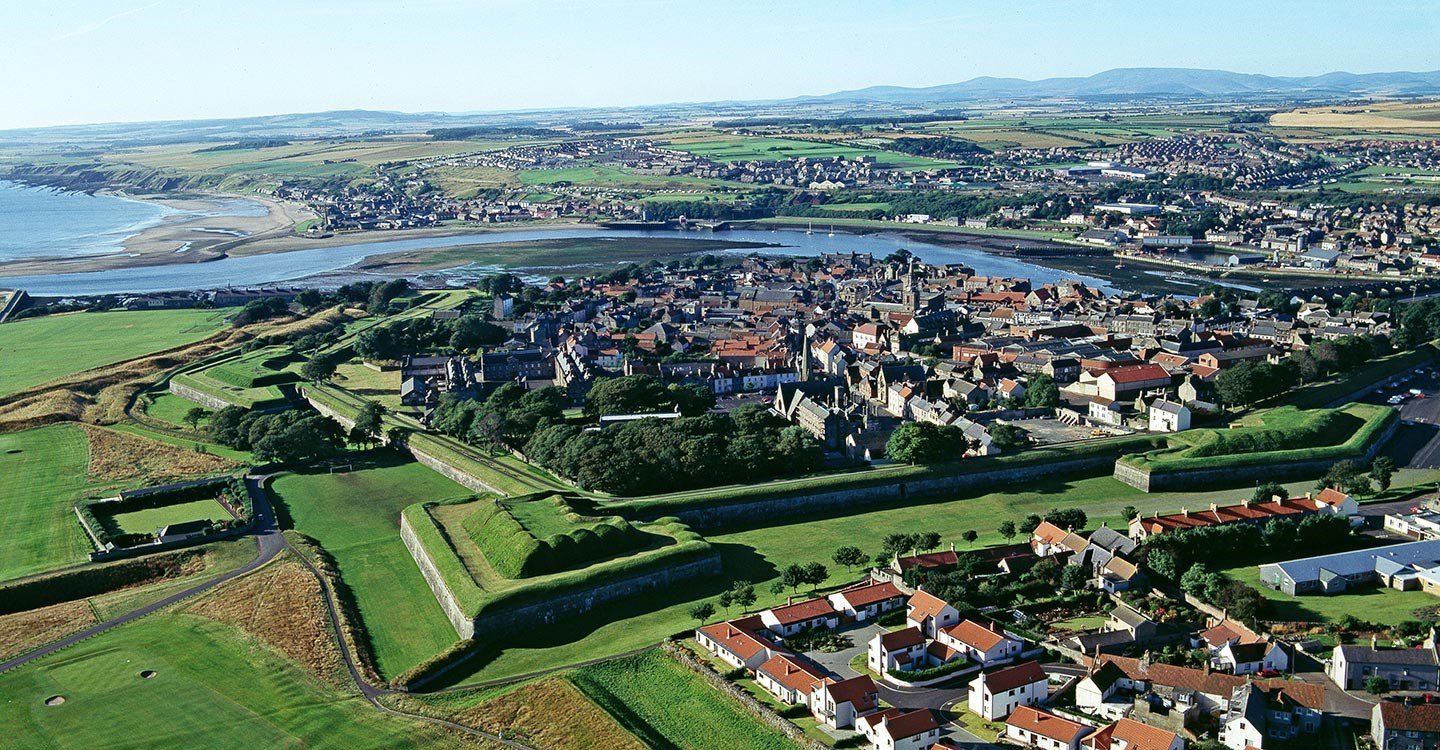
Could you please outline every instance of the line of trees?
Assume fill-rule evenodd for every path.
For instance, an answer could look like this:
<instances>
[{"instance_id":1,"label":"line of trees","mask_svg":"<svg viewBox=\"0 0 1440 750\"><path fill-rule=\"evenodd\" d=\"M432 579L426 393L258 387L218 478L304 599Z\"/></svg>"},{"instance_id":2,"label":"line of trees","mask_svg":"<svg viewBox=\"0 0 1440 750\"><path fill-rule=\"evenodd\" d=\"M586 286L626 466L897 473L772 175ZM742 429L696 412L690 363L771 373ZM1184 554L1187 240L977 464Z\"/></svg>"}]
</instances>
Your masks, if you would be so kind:
<instances>
[{"instance_id":1,"label":"line of trees","mask_svg":"<svg viewBox=\"0 0 1440 750\"><path fill-rule=\"evenodd\" d=\"M250 450L259 462L291 463L332 457L343 452L346 441L345 431L339 423L314 411L295 409L274 413L255 412L236 406L229 406L211 415L208 427L211 437L220 444L239 450Z\"/></svg>"}]
</instances>

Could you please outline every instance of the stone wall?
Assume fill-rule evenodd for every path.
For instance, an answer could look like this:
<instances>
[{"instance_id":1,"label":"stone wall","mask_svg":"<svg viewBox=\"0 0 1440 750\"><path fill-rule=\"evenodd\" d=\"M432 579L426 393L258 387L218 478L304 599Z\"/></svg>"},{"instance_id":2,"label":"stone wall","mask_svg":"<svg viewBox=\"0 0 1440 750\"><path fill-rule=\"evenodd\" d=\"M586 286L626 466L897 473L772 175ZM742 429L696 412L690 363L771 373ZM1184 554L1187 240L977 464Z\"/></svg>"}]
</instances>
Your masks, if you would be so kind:
<instances>
[{"instance_id":1,"label":"stone wall","mask_svg":"<svg viewBox=\"0 0 1440 750\"><path fill-rule=\"evenodd\" d=\"M426 581L458 635L465 640L474 636L474 622L461 609L423 545L417 537L407 517L402 513L400 521L400 532L403 541L419 568Z\"/></svg>"},{"instance_id":2,"label":"stone wall","mask_svg":"<svg viewBox=\"0 0 1440 750\"><path fill-rule=\"evenodd\" d=\"M655 590L692 578L719 575L722 569L719 553L713 550L698 558L676 565L662 567L616 578L593 586L555 595L540 601L481 614L477 617L470 616L460 606L406 517L402 514L400 530L402 539L458 635L465 639L473 638L477 631L493 636L519 632L539 624L551 624L580 616L610 601Z\"/></svg>"},{"instance_id":3,"label":"stone wall","mask_svg":"<svg viewBox=\"0 0 1440 750\"><path fill-rule=\"evenodd\" d=\"M233 404L218 397L207 394L171 379L168 384L168 389L170 393L198 403L206 407L216 410L223 409Z\"/></svg>"},{"instance_id":4,"label":"stone wall","mask_svg":"<svg viewBox=\"0 0 1440 750\"><path fill-rule=\"evenodd\" d=\"M311 397L305 392L305 397L310 406L320 414L336 421L347 431L353 428L355 424L355 420Z\"/></svg>"},{"instance_id":5,"label":"stone wall","mask_svg":"<svg viewBox=\"0 0 1440 750\"><path fill-rule=\"evenodd\" d=\"M1002 468L906 482L809 493L800 493L754 501L712 505L690 509L668 509L640 515L642 520L651 520L655 517L673 515L694 529L712 528L736 521L835 511L860 506L954 494L1065 476L1107 472L1115 460L1113 455L1100 455L1045 464L1011 468Z\"/></svg>"},{"instance_id":6,"label":"stone wall","mask_svg":"<svg viewBox=\"0 0 1440 750\"><path fill-rule=\"evenodd\" d=\"M420 448L406 442L406 448L420 463L473 491L483 493L492 493L502 497L508 494L484 482L478 478L446 462L440 458L425 452Z\"/></svg>"},{"instance_id":7,"label":"stone wall","mask_svg":"<svg viewBox=\"0 0 1440 750\"><path fill-rule=\"evenodd\" d=\"M1267 481L1284 481L1319 476L1339 459L1326 458L1310 460L1267 463L1241 467L1227 467L1158 472L1136 467L1117 461L1112 475L1118 480L1147 492L1181 491L1219 486L1230 486ZM1362 463L1370 462L1394 434L1402 420L1394 419L1356 460Z\"/></svg>"}]
</instances>

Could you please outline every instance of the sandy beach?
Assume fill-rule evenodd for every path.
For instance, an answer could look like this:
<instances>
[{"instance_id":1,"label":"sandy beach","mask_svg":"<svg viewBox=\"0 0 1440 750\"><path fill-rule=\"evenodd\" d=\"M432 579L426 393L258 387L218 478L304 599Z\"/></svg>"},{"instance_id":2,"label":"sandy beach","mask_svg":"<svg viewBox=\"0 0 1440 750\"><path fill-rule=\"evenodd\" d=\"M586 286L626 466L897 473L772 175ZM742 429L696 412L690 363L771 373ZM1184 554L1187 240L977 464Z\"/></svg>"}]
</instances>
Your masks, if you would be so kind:
<instances>
[{"instance_id":1,"label":"sandy beach","mask_svg":"<svg viewBox=\"0 0 1440 750\"><path fill-rule=\"evenodd\" d=\"M71 258L30 258L0 264L0 275L24 275L97 271L140 266L201 262L217 259L248 243L289 237L305 242L294 234L295 225L315 217L304 205L259 196L207 195L176 197L149 195L133 195L117 192L111 194L130 199L157 203L181 212L164 218L160 224L148 228L125 240L120 251L112 254L83 256ZM223 213L226 201L243 200L261 205L266 210L258 215L206 215Z\"/></svg>"}]
</instances>

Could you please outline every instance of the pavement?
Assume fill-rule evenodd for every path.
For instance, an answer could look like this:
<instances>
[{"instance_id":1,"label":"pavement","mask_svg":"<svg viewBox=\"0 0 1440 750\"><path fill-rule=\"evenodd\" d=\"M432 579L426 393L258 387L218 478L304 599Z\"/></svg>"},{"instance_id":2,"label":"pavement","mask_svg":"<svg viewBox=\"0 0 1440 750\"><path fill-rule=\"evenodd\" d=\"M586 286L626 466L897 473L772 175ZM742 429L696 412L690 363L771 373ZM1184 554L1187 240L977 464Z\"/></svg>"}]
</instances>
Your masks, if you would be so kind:
<instances>
[{"instance_id":1,"label":"pavement","mask_svg":"<svg viewBox=\"0 0 1440 750\"><path fill-rule=\"evenodd\" d=\"M1398 406L1402 424L1386 450L1401 466L1419 469L1440 469L1440 375L1432 375L1427 372L1432 367L1427 364L1379 385L1362 400L1368 403L1388 405L1387 398L1416 388L1423 392L1424 398L1410 398Z\"/></svg>"}]
</instances>

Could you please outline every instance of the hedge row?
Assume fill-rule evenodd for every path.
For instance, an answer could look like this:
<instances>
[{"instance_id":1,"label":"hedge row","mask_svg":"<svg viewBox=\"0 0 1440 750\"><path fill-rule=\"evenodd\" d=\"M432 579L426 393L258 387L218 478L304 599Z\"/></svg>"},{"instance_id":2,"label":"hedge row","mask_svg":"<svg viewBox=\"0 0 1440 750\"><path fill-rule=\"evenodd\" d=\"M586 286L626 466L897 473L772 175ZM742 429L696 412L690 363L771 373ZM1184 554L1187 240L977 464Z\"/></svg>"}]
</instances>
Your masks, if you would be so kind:
<instances>
[{"instance_id":1,"label":"hedge row","mask_svg":"<svg viewBox=\"0 0 1440 750\"><path fill-rule=\"evenodd\" d=\"M914 683L933 679L962 670L970 666L969 660L965 658L959 658L935 667L910 671L888 670L890 676L901 681Z\"/></svg>"},{"instance_id":2,"label":"hedge row","mask_svg":"<svg viewBox=\"0 0 1440 750\"><path fill-rule=\"evenodd\" d=\"M191 548L169 553L74 569L36 578L0 585L0 615L15 613L98 595L125 587L183 575L186 563L205 554L202 549Z\"/></svg>"}]
</instances>

